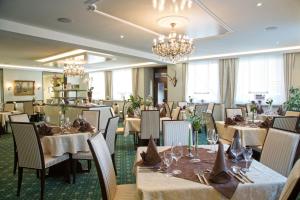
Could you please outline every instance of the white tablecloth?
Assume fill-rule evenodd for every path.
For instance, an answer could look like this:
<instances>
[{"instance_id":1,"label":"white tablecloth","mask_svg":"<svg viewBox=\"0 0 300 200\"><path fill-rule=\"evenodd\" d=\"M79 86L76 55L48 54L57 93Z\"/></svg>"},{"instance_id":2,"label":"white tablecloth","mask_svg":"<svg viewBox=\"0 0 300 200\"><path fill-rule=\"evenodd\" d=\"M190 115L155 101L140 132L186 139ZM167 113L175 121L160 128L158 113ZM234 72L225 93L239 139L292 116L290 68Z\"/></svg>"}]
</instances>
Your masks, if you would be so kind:
<instances>
[{"instance_id":1,"label":"white tablecloth","mask_svg":"<svg viewBox=\"0 0 300 200\"><path fill-rule=\"evenodd\" d=\"M52 156L60 156L64 154L65 153L71 153L73 154L81 151L84 152L89 152L90 150L87 142L88 138L90 138L92 134L90 133L77 133L75 134L54 135L52 136L45 136L41 138L41 142L44 153L49 154Z\"/></svg>"},{"instance_id":2,"label":"white tablecloth","mask_svg":"<svg viewBox=\"0 0 300 200\"><path fill-rule=\"evenodd\" d=\"M14 111L10 112L0 112L0 118L1 126L4 127L7 120L8 121L9 121L9 117L8 116L10 115L17 114L21 113L18 111Z\"/></svg>"},{"instance_id":3,"label":"white tablecloth","mask_svg":"<svg viewBox=\"0 0 300 200\"><path fill-rule=\"evenodd\" d=\"M265 138L267 134L267 129L256 127L258 128L255 128L247 126L237 126L239 125L229 126L225 127L225 125L224 121L216 121L216 125L220 138L230 141L232 141L232 139L236 130L238 130L241 138L242 145L245 146L247 145L252 146L259 146L263 145Z\"/></svg>"},{"instance_id":4,"label":"white tablecloth","mask_svg":"<svg viewBox=\"0 0 300 200\"><path fill-rule=\"evenodd\" d=\"M34 112L37 113L44 113L44 107L46 106L37 105L35 106L34 107Z\"/></svg>"},{"instance_id":5,"label":"white tablecloth","mask_svg":"<svg viewBox=\"0 0 300 200\"><path fill-rule=\"evenodd\" d=\"M200 199L214 200L219 199L227 199L223 196L212 187L184 179L173 177L167 177L165 174L156 172L139 172L139 167L137 167L136 180L139 198L145 200L151 200L155 199L160 200L165 200ZM250 170L247 174L255 183L239 184L232 199L235 200L273 200L278 199L281 192L286 181L286 177L283 176L260 163L254 160L251 165ZM140 154L142 151L146 151L146 147L140 147L137 151L137 161L141 160ZM158 147L159 152L171 147ZM203 145L202 148L208 148L207 146Z\"/></svg>"}]
</instances>

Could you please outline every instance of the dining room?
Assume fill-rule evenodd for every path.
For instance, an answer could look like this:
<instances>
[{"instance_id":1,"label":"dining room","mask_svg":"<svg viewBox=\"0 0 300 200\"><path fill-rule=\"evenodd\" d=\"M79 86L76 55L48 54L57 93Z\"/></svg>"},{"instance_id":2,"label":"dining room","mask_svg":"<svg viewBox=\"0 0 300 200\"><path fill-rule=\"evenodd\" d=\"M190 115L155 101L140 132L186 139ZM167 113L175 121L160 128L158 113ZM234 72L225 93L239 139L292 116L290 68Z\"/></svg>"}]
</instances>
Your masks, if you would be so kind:
<instances>
[{"instance_id":1,"label":"dining room","mask_svg":"<svg viewBox=\"0 0 300 200\"><path fill-rule=\"evenodd\" d=\"M244 200L248 199L265 200L300 200L300 9L300 2L296 0L246 0L242 1L196 0L86 0L20 1L0 0L0 199L43 199L47 200L72 199L169 200L220 199Z\"/></svg>"}]
</instances>

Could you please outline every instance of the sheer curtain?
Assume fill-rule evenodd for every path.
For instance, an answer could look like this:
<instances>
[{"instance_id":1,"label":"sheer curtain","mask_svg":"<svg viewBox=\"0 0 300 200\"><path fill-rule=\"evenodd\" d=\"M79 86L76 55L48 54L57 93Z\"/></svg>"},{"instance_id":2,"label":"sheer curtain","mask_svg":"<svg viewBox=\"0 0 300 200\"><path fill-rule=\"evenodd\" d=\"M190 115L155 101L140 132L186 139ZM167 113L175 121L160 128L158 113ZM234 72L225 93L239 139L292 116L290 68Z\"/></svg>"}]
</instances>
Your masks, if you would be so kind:
<instances>
[{"instance_id":1,"label":"sheer curtain","mask_svg":"<svg viewBox=\"0 0 300 200\"><path fill-rule=\"evenodd\" d=\"M295 64L295 53L287 53L283 55L284 63L284 71L285 89L285 93L287 99L289 95L289 90L292 86L293 81L294 77L293 72L294 72Z\"/></svg>"},{"instance_id":2,"label":"sheer curtain","mask_svg":"<svg viewBox=\"0 0 300 200\"><path fill-rule=\"evenodd\" d=\"M258 55L241 57L239 62L237 74L237 79L236 94L235 103L246 103L252 100L255 100L255 95L265 95L265 99L270 98L274 100L273 104L282 104L285 100L284 71L283 58L282 54L266 54L262 55Z\"/></svg>"},{"instance_id":3,"label":"sheer curtain","mask_svg":"<svg viewBox=\"0 0 300 200\"><path fill-rule=\"evenodd\" d=\"M122 69L120 70L116 70L112 71L112 77L113 95L113 99L116 100L123 100L123 97L125 97L125 99L128 99L130 94L132 94L132 69Z\"/></svg>"},{"instance_id":4,"label":"sheer curtain","mask_svg":"<svg viewBox=\"0 0 300 200\"><path fill-rule=\"evenodd\" d=\"M196 102L201 102L199 101L203 100L206 102L219 102L220 100L219 77L219 68L218 61L216 60L208 60L204 61L199 61L191 62L187 65L186 66L187 73L186 77L187 79L186 84L187 82L186 89L186 99L187 101L190 95L194 100Z\"/></svg>"},{"instance_id":5,"label":"sheer curtain","mask_svg":"<svg viewBox=\"0 0 300 200\"><path fill-rule=\"evenodd\" d=\"M91 86L89 87L94 87L93 94L93 98L96 99L105 99L105 79L104 72L92 72L94 73L89 73L89 76L91 80Z\"/></svg>"}]
</instances>

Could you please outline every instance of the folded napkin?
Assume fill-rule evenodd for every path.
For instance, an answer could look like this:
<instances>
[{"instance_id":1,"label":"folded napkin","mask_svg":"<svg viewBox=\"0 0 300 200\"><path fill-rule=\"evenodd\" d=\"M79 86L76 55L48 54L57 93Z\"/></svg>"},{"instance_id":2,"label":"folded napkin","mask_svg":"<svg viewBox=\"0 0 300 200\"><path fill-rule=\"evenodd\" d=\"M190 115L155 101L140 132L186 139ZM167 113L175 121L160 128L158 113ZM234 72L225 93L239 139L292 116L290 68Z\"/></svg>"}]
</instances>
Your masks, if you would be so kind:
<instances>
[{"instance_id":1,"label":"folded napkin","mask_svg":"<svg viewBox=\"0 0 300 200\"><path fill-rule=\"evenodd\" d=\"M90 123L83 119L76 119L73 123L73 127L76 128L78 128L78 131L83 132L94 132L94 128Z\"/></svg>"},{"instance_id":2,"label":"folded napkin","mask_svg":"<svg viewBox=\"0 0 300 200\"><path fill-rule=\"evenodd\" d=\"M157 148L154 140L151 134L148 145L147 150L145 153L144 151L139 155L141 155L143 162L144 165L152 165L152 166L157 164L161 162L161 159L157 150Z\"/></svg>"},{"instance_id":3,"label":"folded napkin","mask_svg":"<svg viewBox=\"0 0 300 200\"><path fill-rule=\"evenodd\" d=\"M48 124L42 123L44 124L37 125L37 127L39 135L45 136L49 136L53 135L52 129L53 128L47 125Z\"/></svg>"},{"instance_id":4,"label":"folded napkin","mask_svg":"<svg viewBox=\"0 0 300 200\"><path fill-rule=\"evenodd\" d=\"M277 114L283 116L285 115L285 113L282 106L279 106L278 111L277 109Z\"/></svg>"},{"instance_id":5,"label":"folded napkin","mask_svg":"<svg viewBox=\"0 0 300 200\"><path fill-rule=\"evenodd\" d=\"M263 108L261 107L263 106L257 106L257 114L263 114L264 112Z\"/></svg>"},{"instance_id":6,"label":"folded napkin","mask_svg":"<svg viewBox=\"0 0 300 200\"><path fill-rule=\"evenodd\" d=\"M220 141L219 146L216 159L212 171L209 176L209 180L213 182L214 183L223 184L228 182L231 180L231 176L227 173L227 168L225 163L224 150L223 144Z\"/></svg>"},{"instance_id":7,"label":"folded napkin","mask_svg":"<svg viewBox=\"0 0 300 200\"><path fill-rule=\"evenodd\" d=\"M245 121L244 117L240 115L236 115L234 118L234 121L237 122L241 122Z\"/></svg>"},{"instance_id":8,"label":"folded napkin","mask_svg":"<svg viewBox=\"0 0 300 200\"><path fill-rule=\"evenodd\" d=\"M263 121L263 122L259 124L260 129L261 128L265 128L267 129L270 128L272 125L272 119L268 117Z\"/></svg>"},{"instance_id":9,"label":"folded napkin","mask_svg":"<svg viewBox=\"0 0 300 200\"><path fill-rule=\"evenodd\" d=\"M160 109L160 117L166 117L166 110L165 106L162 106Z\"/></svg>"},{"instance_id":10,"label":"folded napkin","mask_svg":"<svg viewBox=\"0 0 300 200\"><path fill-rule=\"evenodd\" d=\"M226 118L225 123L225 125L236 125L237 124L234 120L230 118Z\"/></svg>"},{"instance_id":11,"label":"folded napkin","mask_svg":"<svg viewBox=\"0 0 300 200\"><path fill-rule=\"evenodd\" d=\"M232 144L234 144L238 146L241 146L240 141L240 136L238 130L236 130L233 137L232 142L233 140ZM228 156L228 158L233 159L236 157L232 154L231 150L232 146L233 145L230 145L226 152L226 153ZM241 153L239 156L238 154L237 160L241 160L243 159L243 155Z\"/></svg>"}]
</instances>

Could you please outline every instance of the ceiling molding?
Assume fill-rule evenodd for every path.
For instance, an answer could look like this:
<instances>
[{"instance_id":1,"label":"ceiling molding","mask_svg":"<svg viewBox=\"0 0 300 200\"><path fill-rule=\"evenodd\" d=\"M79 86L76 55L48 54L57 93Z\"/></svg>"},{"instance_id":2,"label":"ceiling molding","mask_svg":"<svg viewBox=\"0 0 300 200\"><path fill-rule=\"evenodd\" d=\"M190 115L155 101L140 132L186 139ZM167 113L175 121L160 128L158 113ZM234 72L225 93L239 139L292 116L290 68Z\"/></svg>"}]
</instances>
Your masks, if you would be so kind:
<instances>
[{"instance_id":1,"label":"ceiling molding","mask_svg":"<svg viewBox=\"0 0 300 200\"><path fill-rule=\"evenodd\" d=\"M154 54L141 51L134 49L124 47L96 40L94 40L74 35L56 31L49 29L33 26L16 22L3 19L0 19L0 30L2 30L21 34L26 35L52 40L68 43L90 48L97 49L100 51L112 52L115 53L137 57L148 59L154 61L162 62L159 57L154 55Z\"/></svg>"}]
</instances>

